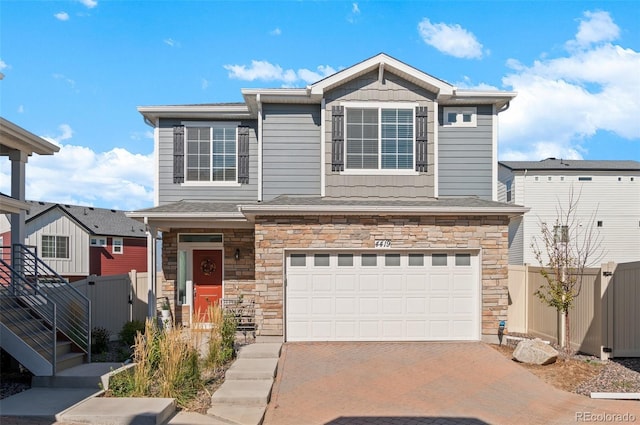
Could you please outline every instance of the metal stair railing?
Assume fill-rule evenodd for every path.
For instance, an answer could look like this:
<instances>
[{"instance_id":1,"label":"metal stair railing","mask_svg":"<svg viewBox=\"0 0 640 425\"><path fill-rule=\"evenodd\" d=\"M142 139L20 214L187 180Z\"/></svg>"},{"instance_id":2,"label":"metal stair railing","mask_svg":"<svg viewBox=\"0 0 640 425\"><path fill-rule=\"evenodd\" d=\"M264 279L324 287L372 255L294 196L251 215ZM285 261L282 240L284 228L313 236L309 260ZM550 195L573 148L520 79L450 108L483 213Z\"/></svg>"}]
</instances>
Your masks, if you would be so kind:
<instances>
[{"instance_id":1,"label":"metal stair railing","mask_svg":"<svg viewBox=\"0 0 640 425\"><path fill-rule=\"evenodd\" d=\"M56 305L44 295L40 294L36 286L21 276L6 262L0 258L0 301L2 308L0 320L34 350L38 352L42 357L52 365L52 369L55 375L57 356ZM38 332L33 326L33 322L39 320L45 323L44 327L50 332ZM24 312L27 307L29 316L25 319Z\"/></svg>"},{"instance_id":2,"label":"metal stair railing","mask_svg":"<svg viewBox=\"0 0 640 425\"><path fill-rule=\"evenodd\" d=\"M36 248L20 244L14 244L12 248L12 268L22 276L24 280L28 281L37 293L46 297L56 305L56 321L57 329L65 335L79 347L87 356L89 363L91 359L91 304L89 299L70 284L67 280L63 278L47 264L37 256ZM13 283L21 283L20 279Z\"/></svg>"}]
</instances>

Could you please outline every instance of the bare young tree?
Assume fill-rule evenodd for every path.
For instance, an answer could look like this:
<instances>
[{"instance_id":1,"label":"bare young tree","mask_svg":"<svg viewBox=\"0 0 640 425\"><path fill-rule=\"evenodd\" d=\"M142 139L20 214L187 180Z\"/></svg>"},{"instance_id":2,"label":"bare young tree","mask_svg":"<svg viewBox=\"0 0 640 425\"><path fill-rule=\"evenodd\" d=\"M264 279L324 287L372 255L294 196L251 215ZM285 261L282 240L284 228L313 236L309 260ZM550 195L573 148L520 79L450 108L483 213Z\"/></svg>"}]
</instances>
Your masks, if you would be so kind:
<instances>
[{"instance_id":1,"label":"bare young tree","mask_svg":"<svg viewBox=\"0 0 640 425\"><path fill-rule=\"evenodd\" d=\"M602 237L594 226L598 208L586 216L578 214L580 194L576 196L572 187L567 199L564 203L559 200L556 209L556 217L554 223L540 222L541 234L534 238L531 246L535 256L541 268L540 272L546 282L534 293L541 301L557 310L561 319L559 343L568 355L571 351L570 340L570 326L569 313L581 291L583 274L585 268L596 264L602 260L604 253L601 245Z\"/></svg>"}]
</instances>

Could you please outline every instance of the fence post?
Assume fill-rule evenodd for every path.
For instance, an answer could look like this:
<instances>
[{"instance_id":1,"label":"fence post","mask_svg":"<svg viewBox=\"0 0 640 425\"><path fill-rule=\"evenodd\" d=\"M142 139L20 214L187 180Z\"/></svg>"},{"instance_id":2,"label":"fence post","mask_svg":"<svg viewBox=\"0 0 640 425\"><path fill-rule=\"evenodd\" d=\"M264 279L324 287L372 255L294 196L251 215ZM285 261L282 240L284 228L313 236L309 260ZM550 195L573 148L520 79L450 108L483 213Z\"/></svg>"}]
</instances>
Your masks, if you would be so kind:
<instances>
[{"instance_id":1,"label":"fence post","mask_svg":"<svg viewBox=\"0 0 640 425\"><path fill-rule=\"evenodd\" d=\"M129 290L129 322L134 320L133 314L134 308L134 304L137 300L136 301L137 295L137 269L132 269L129 273L129 279L130 283ZM135 284L136 291L134 291L134 286Z\"/></svg>"},{"instance_id":2,"label":"fence post","mask_svg":"<svg viewBox=\"0 0 640 425\"><path fill-rule=\"evenodd\" d=\"M614 340L613 342L614 330L614 311L613 307L614 299L613 292L615 288L612 283L613 279L613 273L617 265L613 262L608 262L601 265L602 272L600 293L601 301L601 360L607 360L613 356Z\"/></svg>"}]
</instances>

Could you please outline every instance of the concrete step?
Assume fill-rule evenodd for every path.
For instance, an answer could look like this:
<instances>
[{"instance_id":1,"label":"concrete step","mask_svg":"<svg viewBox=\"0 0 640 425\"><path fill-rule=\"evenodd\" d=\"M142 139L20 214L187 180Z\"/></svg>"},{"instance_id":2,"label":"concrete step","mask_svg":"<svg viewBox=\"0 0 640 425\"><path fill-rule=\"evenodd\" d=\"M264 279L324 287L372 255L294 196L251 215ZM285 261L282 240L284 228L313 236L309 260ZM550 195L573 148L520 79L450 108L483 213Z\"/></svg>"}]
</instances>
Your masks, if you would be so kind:
<instances>
[{"instance_id":1,"label":"concrete step","mask_svg":"<svg viewBox=\"0 0 640 425\"><path fill-rule=\"evenodd\" d=\"M86 400L63 413L58 420L62 422L81 423L96 425L156 425L166 423L175 412L176 408L174 399L170 398L120 398L94 397Z\"/></svg>"},{"instance_id":2,"label":"concrete step","mask_svg":"<svg viewBox=\"0 0 640 425\"><path fill-rule=\"evenodd\" d=\"M97 362L95 363L85 363L60 371L54 376L34 376L32 379L32 387L53 388L87 388L97 390L102 386L108 387L108 375L112 372L122 367L122 363L103 363Z\"/></svg>"},{"instance_id":3,"label":"concrete step","mask_svg":"<svg viewBox=\"0 0 640 425\"><path fill-rule=\"evenodd\" d=\"M272 378L267 380L237 380L225 381L217 391L212 395L212 407L231 405L238 406L266 406L270 398L271 389L273 382Z\"/></svg>"},{"instance_id":4,"label":"concrete step","mask_svg":"<svg viewBox=\"0 0 640 425\"><path fill-rule=\"evenodd\" d=\"M180 411L165 424L168 425L238 425L237 423L229 421L209 415L205 415L193 412L184 412Z\"/></svg>"},{"instance_id":5,"label":"concrete step","mask_svg":"<svg viewBox=\"0 0 640 425\"><path fill-rule=\"evenodd\" d=\"M225 377L226 380L263 380L272 379L275 377L278 363L278 358L238 358L226 372Z\"/></svg>"},{"instance_id":6,"label":"concrete step","mask_svg":"<svg viewBox=\"0 0 640 425\"><path fill-rule=\"evenodd\" d=\"M214 406L209 409L207 413L210 416L215 419L219 419L229 424L250 425L257 425L261 424L266 410L266 406L259 406L253 407L229 405L221 405L217 406Z\"/></svg>"},{"instance_id":7,"label":"concrete step","mask_svg":"<svg viewBox=\"0 0 640 425\"><path fill-rule=\"evenodd\" d=\"M282 343L255 343L243 347L239 350L238 359L247 358L257 359L258 358L279 358L280 353L282 345Z\"/></svg>"}]
</instances>

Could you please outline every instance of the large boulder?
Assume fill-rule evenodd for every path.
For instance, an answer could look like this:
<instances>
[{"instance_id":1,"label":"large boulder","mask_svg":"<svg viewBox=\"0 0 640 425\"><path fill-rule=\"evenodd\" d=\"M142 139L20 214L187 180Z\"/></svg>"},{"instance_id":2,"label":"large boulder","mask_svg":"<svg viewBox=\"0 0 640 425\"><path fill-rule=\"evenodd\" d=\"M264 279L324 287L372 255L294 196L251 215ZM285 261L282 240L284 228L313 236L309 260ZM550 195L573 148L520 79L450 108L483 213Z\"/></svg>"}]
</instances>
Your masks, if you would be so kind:
<instances>
[{"instance_id":1,"label":"large boulder","mask_svg":"<svg viewBox=\"0 0 640 425\"><path fill-rule=\"evenodd\" d=\"M513 353L513 357L518 361L524 363L542 365L553 364L557 359L558 355L558 351L540 339L537 338L533 340L524 340L518 343Z\"/></svg>"}]
</instances>

